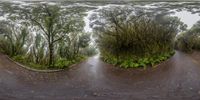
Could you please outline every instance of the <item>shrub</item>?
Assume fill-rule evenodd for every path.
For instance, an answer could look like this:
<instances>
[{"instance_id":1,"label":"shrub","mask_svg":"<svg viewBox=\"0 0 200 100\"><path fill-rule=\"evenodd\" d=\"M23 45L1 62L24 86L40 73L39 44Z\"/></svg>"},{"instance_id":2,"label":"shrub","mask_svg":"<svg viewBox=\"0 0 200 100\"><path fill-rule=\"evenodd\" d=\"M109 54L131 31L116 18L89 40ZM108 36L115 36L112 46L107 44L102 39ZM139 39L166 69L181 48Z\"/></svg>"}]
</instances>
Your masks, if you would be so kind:
<instances>
[{"instance_id":1,"label":"shrub","mask_svg":"<svg viewBox=\"0 0 200 100\"><path fill-rule=\"evenodd\" d=\"M146 68L148 66L153 66L163 61L164 61L170 57L175 53L173 52L169 52L171 53L163 53L159 55L154 55L146 57L137 57L133 58L129 57L131 58L121 59L116 59L118 58L113 56L107 55L105 56L104 54L103 59L106 63L107 62L111 64L118 65L123 68L137 68L141 67Z\"/></svg>"},{"instance_id":2,"label":"shrub","mask_svg":"<svg viewBox=\"0 0 200 100\"><path fill-rule=\"evenodd\" d=\"M61 69L67 68L71 65L81 61L85 59L85 57L83 56L77 56L76 58L71 60L64 58L59 58L56 62L54 68Z\"/></svg>"},{"instance_id":3,"label":"shrub","mask_svg":"<svg viewBox=\"0 0 200 100\"><path fill-rule=\"evenodd\" d=\"M29 63L27 61L27 57L21 55L17 55L17 56L12 57L12 59L18 62L23 63Z\"/></svg>"},{"instance_id":4,"label":"shrub","mask_svg":"<svg viewBox=\"0 0 200 100\"><path fill-rule=\"evenodd\" d=\"M55 68L62 69L68 67L70 67L68 66L74 63L73 61L69 61L66 59L61 58L57 60L55 64Z\"/></svg>"},{"instance_id":5,"label":"shrub","mask_svg":"<svg viewBox=\"0 0 200 100\"><path fill-rule=\"evenodd\" d=\"M152 65L161 61L165 60L169 57L167 55L167 57L163 54L169 55L171 51L172 53L174 50L173 46L174 44L174 40L176 35L180 30L180 26L181 28L183 24L177 17L163 16L161 18L162 20L157 21L156 17L151 17L147 15L143 14L136 15L132 15L133 11L125 9L119 8L114 8L110 10L112 11L106 10L104 10L100 12L100 16L104 19L102 23L101 21L102 19L99 20L99 28L96 29L97 42L101 53L104 58L105 61L114 64L120 65L126 68L133 67L145 67L150 64Z\"/></svg>"},{"instance_id":6,"label":"shrub","mask_svg":"<svg viewBox=\"0 0 200 100\"><path fill-rule=\"evenodd\" d=\"M198 21L192 28L178 35L175 42L175 48L182 51L186 52L190 52L194 50L200 50L200 30L199 25L200 27L200 21Z\"/></svg>"}]
</instances>

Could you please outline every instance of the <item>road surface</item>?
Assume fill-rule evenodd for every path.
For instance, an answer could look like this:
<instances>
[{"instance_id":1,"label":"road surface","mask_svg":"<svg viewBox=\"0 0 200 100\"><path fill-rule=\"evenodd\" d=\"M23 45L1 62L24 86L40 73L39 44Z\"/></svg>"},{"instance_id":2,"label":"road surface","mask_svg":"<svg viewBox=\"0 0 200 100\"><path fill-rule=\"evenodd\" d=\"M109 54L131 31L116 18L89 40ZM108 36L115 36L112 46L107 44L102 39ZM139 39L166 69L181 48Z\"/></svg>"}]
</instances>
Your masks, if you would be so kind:
<instances>
[{"instance_id":1,"label":"road surface","mask_svg":"<svg viewBox=\"0 0 200 100\"><path fill-rule=\"evenodd\" d=\"M23 68L10 61L4 54L0 54L0 100L200 100L200 53L196 52L192 54L187 54L177 51L176 54L167 61L162 63L158 65L158 67L145 70L141 69L122 69L103 62L96 56L92 57L85 61L75 66L70 69L59 72L47 73L43 73L30 71Z\"/></svg>"}]
</instances>

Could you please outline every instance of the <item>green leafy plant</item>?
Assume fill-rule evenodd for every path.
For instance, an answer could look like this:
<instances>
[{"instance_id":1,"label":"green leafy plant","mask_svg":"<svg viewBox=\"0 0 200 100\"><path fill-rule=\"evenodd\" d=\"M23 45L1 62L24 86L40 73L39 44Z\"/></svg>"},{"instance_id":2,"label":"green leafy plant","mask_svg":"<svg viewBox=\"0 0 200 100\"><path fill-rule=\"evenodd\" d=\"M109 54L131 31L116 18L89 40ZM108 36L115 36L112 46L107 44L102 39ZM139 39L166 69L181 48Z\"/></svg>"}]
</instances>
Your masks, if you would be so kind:
<instances>
[{"instance_id":1,"label":"green leafy plant","mask_svg":"<svg viewBox=\"0 0 200 100\"><path fill-rule=\"evenodd\" d=\"M95 29L95 34L97 38L97 43L100 51L103 57L106 62L126 68L144 67L145 68L148 66L152 66L163 61L167 59L171 56L170 52L174 51L174 47L173 47L176 34L181 31L185 29L185 25L177 17L165 16L149 16L143 12L138 12L132 9L125 7L115 7L112 9L104 9L99 12L99 19L98 23L93 23L98 25L99 28ZM105 20L102 23L101 19ZM132 12L136 13L134 16Z\"/></svg>"},{"instance_id":2,"label":"green leafy plant","mask_svg":"<svg viewBox=\"0 0 200 100\"><path fill-rule=\"evenodd\" d=\"M192 52L194 50L200 50L200 37L199 39L200 35L200 21L199 21L195 24L194 24L192 28L184 32L179 34L176 39L175 44L175 49L182 50L180 51L187 52Z\"/></svg>"},{"instance_id":3,"label":"green leafy plant","mask_svg":"<svg viewBox=\"0 0 200 100\"><path fill-rule=\"evenodd\" d=\"M84 56L91 56L96 54L96 47L92 47L89 45L90 41L90 33L86 33L82 32L84 24L83 18L84 16L82 11L87 9L76 10L78 8L71 8L63 11L59 6L55 5L42 4L38 4L30 9L18 9L9 5L5 6L7 13L15 13L8 16L8 21L1 21L0 26L0 52L6 54L11 57L16 61L25 65L32 68L39 69L61 69L66 68L75 63L77 63L87 58ZM15 8L20 12L14 12ZM19 16L13 16L17 14Z\"/></svg>"},{"instance_id":4,"label":"green leafy plant","mask_svg":"<svg viewBox=\"0 0 200 100\"><path fill-rule=\"evenodd\" d=\"M55 64L55 67L61 69L69 67L69 65L70 65L75 62L71 61L66 60L68 59L63 59L61 58L57 60Z\"/></svg>"},{"instance_id":5,"label":"green leafy plant","mask_svg":"<svg viewBox=\"0 0 200 100\"><path fill-rule=\"evenodd\" d=\"M111 64L118 65L123 68L141 68L139 67L146 69L148 65L149 66L153 66L152 67L159 63L161 63L161 62L166 60L174 54L174 52L170 52L168 53L164 53L157 55L150 56L146 57L135 58L129 57L125 59L118 59L115 57L110 55L110 56L107 55L106 57L105 54L103 58L104 60L104 61L109 63Z\"/></svg>"}]
</instances>

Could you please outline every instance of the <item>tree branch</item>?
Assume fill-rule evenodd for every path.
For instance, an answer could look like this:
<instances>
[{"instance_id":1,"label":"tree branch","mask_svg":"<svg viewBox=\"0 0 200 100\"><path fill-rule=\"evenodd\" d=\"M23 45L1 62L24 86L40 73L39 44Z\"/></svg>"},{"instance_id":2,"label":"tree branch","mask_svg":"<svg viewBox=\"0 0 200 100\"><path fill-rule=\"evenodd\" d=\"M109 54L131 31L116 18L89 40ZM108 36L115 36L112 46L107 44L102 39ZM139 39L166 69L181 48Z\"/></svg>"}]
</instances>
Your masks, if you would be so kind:
<instances>
[{"instance_id":1,"label":"tree branch","mask_svg":"<svg viewBox=\"0 0 200 100\"><path fill-rule=\"evenodd\" d=\"M49 35L48 32L47 33L41 23L36 20L37 19L31 18L30 19L38 25L47 36Z\"/></svg>"}]
</instances>

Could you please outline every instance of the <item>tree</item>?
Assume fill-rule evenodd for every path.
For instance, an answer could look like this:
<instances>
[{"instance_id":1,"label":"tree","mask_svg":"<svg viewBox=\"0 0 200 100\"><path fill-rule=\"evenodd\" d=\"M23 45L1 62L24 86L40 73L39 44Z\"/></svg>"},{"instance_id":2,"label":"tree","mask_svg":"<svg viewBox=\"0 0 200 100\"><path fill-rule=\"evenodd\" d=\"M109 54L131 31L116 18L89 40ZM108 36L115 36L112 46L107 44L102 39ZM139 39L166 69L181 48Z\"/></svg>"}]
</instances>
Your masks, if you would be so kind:
<instances>
[{"instance_id":1,"label":"tree","mask_svg":"<svg viewBox=\"0 0 200 100\"><path fill-rule=\"evenodd\" d=\"M50 68L63 68L63 63L65 63L65 67L69 66L69 65L74 63L82 58L83 58L80 52L83 48L87 47L90 40L90 35L81 33L84 25L83 18L86 15L82 11L87 9L77 8L79 7L64 9L60 9L60 7L56 5L52 6L53 5L44 4L42 5L38 5L29 7L32 9L27 9L21 8L16 10L10 5L4 9L9 12L13 10L14 15L9 15L8 20L8 24L1 23L0 32L0 52L3 52L11 56L14 56L13 59L31 67L44 69L43 66ZM62 61L62 63L59 62Z\"/></svg>"},{"instance_id":2,"label":"tree","mask_svg":"<svg viewBox=\"0 0 200 100\"><path fill-rule=\"evenodd\" d=\"M64 39L64 41L60 41L60 44L58 48L58 51L61 57L70 59L74 59L79 53L81 48L86 48L89 44L90 38L90 34L84 33L78 33L80 34L74 33L70 33L68 37L69 38Z\"/></svg>"},{"instance_id":3,"label":"tree","mask_svg":"<svg viewBox=\"0 0 200 100\"><path fill-rule=\"evenodd\" d=\"M77 48L76 53L78 54L80 50L80 48L85 48L89 45L90 39L90 34L81 34L79 37L77 45Z\"/></svg>"},{"instance_id":4,"label":"tree","mask_svg":"<svg viewBox=\"0 0 200 100\"><path fill-rule=\"evenodd\" d=\"M106 51L110 51L111 53L117 55L118 57L119 52L129 53L131 52L135 54L139 54L151 52L156 51L156 48L171 49L173 49L173 42L175 37L177 33L181 31L181 30L184 25L177 17L163 16L159 18L163 20L158 21L156 16L150 16L146 14L143 12L137 12L130 8L116 7L117 8L104 9L99 12L100 19L96 20L100 22L94 22L98 28L95 30L98 38L97 40L101 51L101 49L106 49Z\"/></svg>"},{"instance_id":5,"label":"tree","mask_svg":"<svg viewBox=\"0 0 200 100\"><path fill-rule=\"evenodd\" d=\"M187 52L191 52L193 50L200 50L200 21L199 21L195 24L194 24L192 28L178 35L175 42L175 48L182 51Z\"/></svg>"},{"instance_id":6,"label":"tree","mask_svg":"<svg viewBox=\"0 0 200 100\"><path fill-rule=\"evenodd\" d=\"M61 40L70 32L71 24L70 22L66 22L66 19L61 15L60 8L58 6L40 5L33 9L33 11L27 14L28 19L41 29L44 37L45 37L46 41L48 45L49 57L49 67L53 67L54 66L54 62L55 56L54 57L55 49L54 51L55 45L56 43Z\"/></svg>"},{"instance_id":7,"label":"tree","mask_svg":"<svg viewBox=\"0 0 200 100\"><path fill-rule=\"evenodd\" d=\"M30 60L33 60L31 61L37 64L45 64L43 60L44 60L46 54L45 53L45 47L46 45L44 41L43 40L43 36L42 38L41 34L37 33L35 37L32 38L34 38L33 42L32 40L29 48L30 51L28 52Z\"/></svg>"},{"instance_id":8,"label":"tree","mask_svg":"<svg viewBox=\"0 0 200 100\"><path fill-rule=\"evenodd\" d=\"M37 26L40 30L42 34L42 35L45 39L46 44L47 42L48 48L48 65L49 67L53 67L55 62L55 53L56 55L58 49L55 49L55 47L59 47L63 48L61 44L61 42L65 44L65 42L68 42L69 38L69 33L73 33L76 34L80 33L78 31L82 30L84 28L82 26L84 25L82 21L81 19L80 21L80 17L82 18L81 16L77 17L77 15L80 13L72 10L75 10L73 9L68 9L74 11L73 12L67 11L62 11L59 9L61 8L56 5L52 6L53 5L49 5L43 4L45 5L40 5L32 9L34 10L30 11L26 11L25 9L26 20L27 18L32 24L32 26Z\"/></svg>"},{"instance_id":9,"label":"tree","mask_svg":"<svg viewBox=\"0 0 200 100\"><path fill-rule=\"evenodd\" d=\"M21 55L25 53L25 45L28 38L29 33L26 26L22 25L23 26L18 26L14 24L7 22L2 22L1 29L0 29L2 34L4 34L1 37L1 41L0 46L3 52L11 56Z\"/></svg>"},{"instance_id":10,"label":"tree","mask_svg":"<svg viewBox=\"0 0 200 100\"><path fill-rule=\"evenodd\" d=\"M99 17L98 22L93 21L96 25L93 26L98 26L95 31L96 31L97 40L98 46L102 55L105 59L108 59L106 61L116 64L121 64L122 66L129 67L129 65L133 67L135 67L139 66L138 63L143 62L139 65L144 66L149 63L151 62L146 59L148 59L154 62L161 58L160 55L170 55L174 50L173 45L176 34L183 28L179 28L184 24L177 17L163 16L162 15L162 20L158 21L157 19L156 21L156 16L150 16L144 12L138 12L130 8L117 7L115 8L104 9L99 12Z\"/></svg>"}]
</instances>

